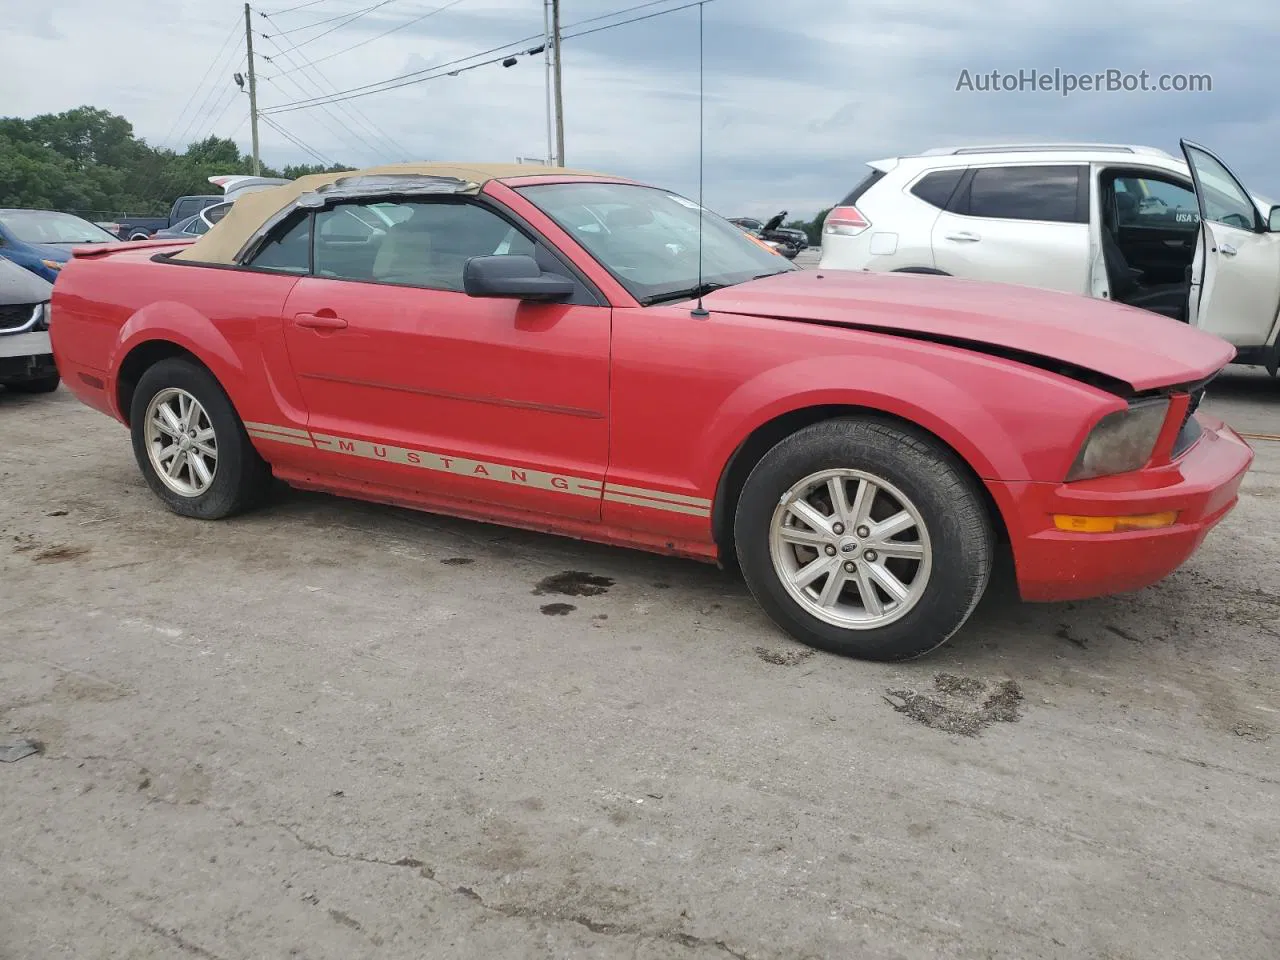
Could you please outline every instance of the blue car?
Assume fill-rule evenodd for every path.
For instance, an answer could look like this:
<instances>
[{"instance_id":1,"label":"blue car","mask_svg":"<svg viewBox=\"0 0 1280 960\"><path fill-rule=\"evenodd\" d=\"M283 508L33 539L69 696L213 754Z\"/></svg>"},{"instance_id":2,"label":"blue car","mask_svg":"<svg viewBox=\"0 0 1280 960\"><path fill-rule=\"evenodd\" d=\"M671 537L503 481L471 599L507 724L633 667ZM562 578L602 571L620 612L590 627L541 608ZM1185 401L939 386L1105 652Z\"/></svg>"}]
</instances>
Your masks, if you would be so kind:
<instances>
[{"instance_id":1,"label":"blue car","mask_svg":"<svg viewBox=\"0 0 1280 960\"><path fill-rule=\"evenodd\" d=\"M55 211L24 209L0 209L0 256L31 271L49 282L54 282L64 263L71 259L71 250L77 246L99 243L118 243L118 238L95 224L74 215Z\"/></svg>"}]
</instances>

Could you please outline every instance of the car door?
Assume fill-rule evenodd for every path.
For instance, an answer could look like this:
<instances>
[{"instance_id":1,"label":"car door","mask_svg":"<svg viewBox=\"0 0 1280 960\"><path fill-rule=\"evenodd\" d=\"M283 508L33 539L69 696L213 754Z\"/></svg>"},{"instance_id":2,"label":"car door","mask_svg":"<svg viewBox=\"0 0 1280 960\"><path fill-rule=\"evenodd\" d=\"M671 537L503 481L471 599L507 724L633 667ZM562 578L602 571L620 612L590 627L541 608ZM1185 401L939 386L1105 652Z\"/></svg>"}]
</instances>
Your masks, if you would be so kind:
<instances>
[{"instance_id":1,"label":"car door","mask_svg":"<svg viewBox=\"0 0 1280 960\"><path fill-rule=\"evenodd\" d=\"M970 279L1017 284L1081 294L1089 292L1090 260L1088 168L1082 165L1044 164L978 166L970 171L932 227L931 239L935 268L945 273Z\"/></svg>"},{"instance_id":2,"label":"car door","mask_svg":"<svg viewBox=\"0 0 1280 960\"><path fill-rule=\"evenodd\" d=\"M1092 292L1095 297L1105 298L1110 295L1111 279L1107 272L1101 237L1103 230L1110 230L1127 263L1141 272L1140 282L1145 286L1187 284L1200 227L1200 218L1194 189L1189 178L1178 176L1166 170L1131 164L1117 165L1094 163L1092 170L1095 200L1091 226L1094 252Z\"/></svg>"},{"instance_id":3,"label":"car door","mask_svg":"<svg viewBox=\"0 0 1280 960\"><path fill-rule=\"evenodd\" d=\"M1217 335L1240 347L1267 345L1280 312L1280 233L1272 232L1248 192L1220 159L1203 147L1185 140L1180 143L1192 173L1202 223L1193 267L1190 300L1190 322L1204 330Z\"/></svg>"},{"instance_id":4,"label":"car door","mask_svg":"<svg viewBox=\"0 0 1280 960\"><path fill-rule=\"evenodd\" d=\"M334 473L377 484L561 517L599 519L608 448L608 407L611 310L593 289L543 243L493 209L475 200L435 199L378 204L377 218L338 206L315 212L311 273L295 286L284 310L285 342L317 445L332 455ZM546 303L470 297L463 290L463 268L470 256L531 254L549 270L575 277L579 290L568 302ZM390 223L377 243L351 243L351 213L361 221Z\"/></svg>"}]
</instances>

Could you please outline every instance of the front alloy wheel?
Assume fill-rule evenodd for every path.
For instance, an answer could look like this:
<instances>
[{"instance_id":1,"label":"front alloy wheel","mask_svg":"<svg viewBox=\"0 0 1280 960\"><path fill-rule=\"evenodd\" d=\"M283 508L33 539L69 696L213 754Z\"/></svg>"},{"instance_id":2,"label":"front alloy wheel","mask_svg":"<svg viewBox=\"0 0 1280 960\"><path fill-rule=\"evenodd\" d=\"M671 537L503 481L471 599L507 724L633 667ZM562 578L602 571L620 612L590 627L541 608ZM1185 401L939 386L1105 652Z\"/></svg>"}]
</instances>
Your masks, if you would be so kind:
<instances>
[{"instance_id":1,"label":"front alloy wheel","mask_svg":"<svg viewBox=\"0 0 1280 960\"><path fill-rule=\"evenodd\" d=\"M919 510L904 493L884 479L857 469L825 470L805 477L790 488L775 510L771 523L770 552L776 573L792 598L813 616L836 627L859 630L872 630L895 622L913 609L926 591L933 561L928 530Z\"/></svg>"},{"instance_id":2,"label":"front alloy wheel","mask_svg":"<svg viewBox=\"0 0 1280 960\"><path fill-rule=\"evenodd\" d=\"M966 622L987 586L994 549L994 527L977 481L952 451L910 425L868 416L828 420L802 429L779 442L760 459L745 482L735 512L734 535L740 568L754 596L773 621L801 642L841 655L894 662L920 656L946 641Z\"/></svg>"}]
</instances>

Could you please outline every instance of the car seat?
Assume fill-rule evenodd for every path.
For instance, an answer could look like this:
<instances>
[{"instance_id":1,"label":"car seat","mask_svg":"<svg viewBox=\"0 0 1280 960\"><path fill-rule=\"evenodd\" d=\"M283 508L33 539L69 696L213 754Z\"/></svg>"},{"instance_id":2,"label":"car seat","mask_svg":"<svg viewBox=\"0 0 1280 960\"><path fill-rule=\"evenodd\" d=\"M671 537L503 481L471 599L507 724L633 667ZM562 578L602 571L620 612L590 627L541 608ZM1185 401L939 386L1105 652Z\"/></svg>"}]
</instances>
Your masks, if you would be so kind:
<instances>
[{"instance_id":1,"label":"car seat","mask_svg":"<svg viewBox=\"0 0 1280 960\"><path fill-rule=\"evenodd\" d=\"M1142 271L1134 268L1127 261L1116 239L1117 226L1137 211L1138 201L1132 194L1112 190L1111 195L1112 203L1106 204L1101 233L1102 250L1112 300L1151 311L1178 320L1185 319L1190 286L1186 283L1146 285L1141 282Z\"/></svg>"},{"instance_id":2,"label":"car seat","mask_svg":"<svg viewBox=\"0 0 1280 960\"><path fill-rule=\"evenodd\" d=\"M429 261L432 247L432 234L425 218L414 216L388 228L387 232L373 261L372 274L374 279L386 282L427 286L431 284L432 269Z\"/></svg>"}]
</instances>

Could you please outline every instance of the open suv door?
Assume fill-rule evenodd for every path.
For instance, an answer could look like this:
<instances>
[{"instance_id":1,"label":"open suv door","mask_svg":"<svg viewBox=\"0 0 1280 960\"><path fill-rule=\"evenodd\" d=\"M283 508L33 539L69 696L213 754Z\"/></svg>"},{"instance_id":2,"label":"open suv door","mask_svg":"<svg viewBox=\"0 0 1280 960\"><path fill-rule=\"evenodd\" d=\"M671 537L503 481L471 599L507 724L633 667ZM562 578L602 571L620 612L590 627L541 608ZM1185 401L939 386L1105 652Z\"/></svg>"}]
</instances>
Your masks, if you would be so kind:
<instances>
[{"instance_id":1,"label":"open suv door","mask_svg":"<svg viewBox=\"0 0 1280 960\"><path fill-rule=\"evenodd\" d=\"M1201 226L1192 271L1188 317L1191 323L1232 343L1238 350L1237 362L1265 364L1275 376L1278 356L1277 332L1280 325L1280 207L1271 207L1265 218L1255 200L1224 163L1204 147L1183 139L1180 143L1192 174L1200 214Z\"/></svg>"}]
</instances>

